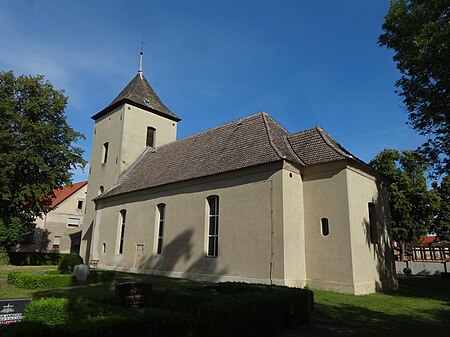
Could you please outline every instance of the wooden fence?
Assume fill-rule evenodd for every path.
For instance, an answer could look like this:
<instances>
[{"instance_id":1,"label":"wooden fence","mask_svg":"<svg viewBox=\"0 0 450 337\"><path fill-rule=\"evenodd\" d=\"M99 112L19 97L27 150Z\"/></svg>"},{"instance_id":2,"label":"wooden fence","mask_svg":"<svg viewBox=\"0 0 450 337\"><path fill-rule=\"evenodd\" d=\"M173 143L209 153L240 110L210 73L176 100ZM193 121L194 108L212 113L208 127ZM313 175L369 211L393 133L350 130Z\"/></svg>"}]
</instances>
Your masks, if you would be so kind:
<instances>
[{"instance_id":1,"label":"wooden fence","mask_svg":"<svg viewBox=\"0 0 450 337\"><path fill-rule=\"evenodd\" d=\"M418 246L412 246L412 261L421 262L450 262L450 247L440 247Z\"/></svg>"}]
</instances>

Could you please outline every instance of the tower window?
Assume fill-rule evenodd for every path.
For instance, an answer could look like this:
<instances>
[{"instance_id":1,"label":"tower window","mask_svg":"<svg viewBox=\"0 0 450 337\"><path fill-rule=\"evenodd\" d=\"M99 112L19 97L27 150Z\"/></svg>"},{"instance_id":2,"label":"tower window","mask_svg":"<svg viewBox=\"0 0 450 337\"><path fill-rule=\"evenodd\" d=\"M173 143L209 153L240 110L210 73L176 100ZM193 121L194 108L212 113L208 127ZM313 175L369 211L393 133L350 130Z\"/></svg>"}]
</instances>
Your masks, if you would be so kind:
<instances>
[{"instance_id":1,"label":"tower window","mask_svg":"<svg viewBox=\"0 0 450 337\"><path fill-rule=\"evenodd\" d=\"M154 143L156 130L155 128L149 126L147 127L147 131L146 146L149 147L154 147Z\"/></svg>"},{"instance_id":2,"label":"tower window","mask_svg":"<svg viewBox=\"0 0 450 337\"><path fill-rule=\"evenodd\" d=\"M323 218L321 219L322 235L324 236L328 236L329 234L329 223L328 218Z\"/></svg>"},{"instance_id":3,"label":"tower window","mask_svg":"<svg viewBox=\"0 0 450 337\"><path fill-rule=\"evenodd\" d=\"M107 142L103 144L102 161L101 163L105 163L107 162L108 154L109 143Z\"/></svg>"},{"instance_id":4,"label":"tower window","mask_svg":"<svg viewBox=\"0 0 450 337\"><path fill-rule=\"evenodd\" d=\"M209 208L208 231L208 241L207 256L214 257L218 257L218 237L219 215L219 196L211 196L207 198Z\"/></svg>"}]
</instances>

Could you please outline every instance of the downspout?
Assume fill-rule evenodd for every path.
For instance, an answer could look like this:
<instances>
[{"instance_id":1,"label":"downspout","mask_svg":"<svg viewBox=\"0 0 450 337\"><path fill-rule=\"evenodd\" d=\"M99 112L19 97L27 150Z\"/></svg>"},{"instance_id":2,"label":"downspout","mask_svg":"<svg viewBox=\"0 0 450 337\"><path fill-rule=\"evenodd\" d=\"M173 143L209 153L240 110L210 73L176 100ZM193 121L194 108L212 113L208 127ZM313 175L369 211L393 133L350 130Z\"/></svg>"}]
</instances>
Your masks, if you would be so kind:
<instances>
[{"instance_id":1,"label":"downspout","mask_svg":"<svg viewBox=\"0 0 450 337\"><path fill-rule=\"evenodd\" d=\"M270 235L270 256L269 271L269 275L270 285L274 284L273 283L273 277L274 257L273 243L274 229L274 220L273 199L273 187L272 180L268 180L270 183Z\"/></svg>"}]
</instances>

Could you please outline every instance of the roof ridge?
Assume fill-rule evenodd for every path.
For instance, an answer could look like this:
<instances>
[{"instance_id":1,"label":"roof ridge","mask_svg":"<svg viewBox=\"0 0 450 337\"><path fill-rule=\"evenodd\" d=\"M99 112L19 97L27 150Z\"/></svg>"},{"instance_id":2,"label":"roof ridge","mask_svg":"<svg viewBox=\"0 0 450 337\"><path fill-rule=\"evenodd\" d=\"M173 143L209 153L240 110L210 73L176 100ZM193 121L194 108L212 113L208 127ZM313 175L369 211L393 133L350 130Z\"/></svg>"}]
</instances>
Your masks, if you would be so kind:
<instances>
[{"instance_id":1,"label":"roof ridge","mask_svg":"<svg viewBox=\"0 0 450 337\"><path fill-rule=\"evenodd\" d=\"M284 159L286 158L276 146L273 141L272 135L271 134L270 127L266 119L266 116L268 116L268 114L264 112L261 112L261 113L266 131L268 136L269 143L274 150L277 155L282 159Z\"/></svg>"},{"instance_id":2,"label":"roof ridge","mask_svg":"<svg viewBox=\"0 0 450 337\"><path fill-rule=\"evenodd\" d=\"M59 190L61 190L61 193L54 197L55 202L61 194L64 189L70 189L70 193L65 196L55 204L53 206L53 200L51 207L52 209L59 205L68 198L87 184L89 182L86 180L84 181L79 182L75 183L71 183L73 184L69 186L60 186L59 188L53 189L53 194L55 195L54 191ZM73 187L73 191L72 189Z\"/></svg>"},{"instance_id":3,"label":"roof ridge","mask_svg":"<svg viewBox=\"0 0 450 337\"><path fill-rule=\"evenodd\" d=\"M149 152L155 152L156 150L155 148L147 147L141 155L137 158L135 162L134 162L121 174L116 182L105 190L103 193L92 199L94 201L100 197L104 196L122 183L122 182L134 169L143 159L146 153Z\"/></svg>"},{"instance_id":4,"label":"roof ridge","mask_svg":"<svg viewBox=\"0 0 450 337\"><path fill-rule=\"evenodd\" d=\"M341 155L347 158L354 158L351 154L347 153L335 145L339 145L332 137L328 135L328 133L319 126L316 126L315 128L318 132L321 137L328 146L336 152ZM336 144L332 144L331 140L329 139L333 140ZM330 139L327 138L327 136L330 138Z\"/></svg>"},{"instance_id":5,"label":"roof ridge","mask_svg":"<svg viewBox=\"0 0 450 337\"><path fill-rule=\"evenodd\" d=\"M170 145L182 141L194 138L217 129L228 126L234 123L236 123L236 125L240 125L239 123L244 121L247 119L258 116L259 115L264 113L266 112L258 112L253 114L239 118L224 124L220 124L205 130L199 132L192 135L187 136L168 143L155 148L155 152L159 149Z\"/></svg>"},{"instance_id":6,"label":"roof ridge","mask_svg":"<svg viewBox=\"0 0 450 337\"><path fill-rule=\"evenodd\" d=\"M295 159L297 159L302 165L306 166L306 164L297 154L294 150L288 138L291 134L284 136L284 140L288 149Z\"/></svg>"}]
</instances>

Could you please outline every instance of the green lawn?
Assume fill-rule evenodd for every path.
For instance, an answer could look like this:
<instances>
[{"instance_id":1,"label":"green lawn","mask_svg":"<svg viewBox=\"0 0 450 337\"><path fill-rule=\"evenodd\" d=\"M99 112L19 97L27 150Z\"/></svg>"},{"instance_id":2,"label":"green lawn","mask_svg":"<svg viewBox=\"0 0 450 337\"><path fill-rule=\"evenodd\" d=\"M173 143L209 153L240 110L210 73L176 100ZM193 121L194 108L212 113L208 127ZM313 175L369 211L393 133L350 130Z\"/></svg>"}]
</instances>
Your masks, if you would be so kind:
<instances>
[{"instance_id":1,"label":"green lawn","mask_svg":"<svg viewBox=\"0 0 450 337\"><path fill-rule=\"evenodd\" d=\"M351 331L357 331L356 335L373 336L450 336L450 280L437 277L426 277L412 276L412 277L399 277L399 290L395 292L380 293L362 296L355 296L325 291L315 290L316 310L314 314L314 322L321 324L329 324L342 327Z\"/></svg>"},{"instance_id":2,"label":"green lawn","mask_svg":"<svg viewBox=\"0 0 450 337\"><path fill-rule=\"evenodd\" d=\"M316 306L312 321L312 327L307 329L313 331L307 336L314 336L314 326L323 326L335 328L346 334L340 335L369 336L446 336L450 335L450 280L437 277L412 277L399 277L400 288L397 292L380 293L362 296L355 296L326 291L314 290ZM86 284L68 288L41 290L31 290L19 289L6 283L7 274L11 271L21 267L0 267L0 298L23 297L57 297L78 298L82 297L102 299L114 297L114 283ZM176 279L156 276L119 273L115 282L132 281L147 281L152 283L155 288L166 287L176 288L203 284L198 282L181 279ZM42 267L23 267L25 269L45 269ZM297 330L301 333L302 329Z\"/></svg>"}]
</instances>

